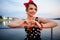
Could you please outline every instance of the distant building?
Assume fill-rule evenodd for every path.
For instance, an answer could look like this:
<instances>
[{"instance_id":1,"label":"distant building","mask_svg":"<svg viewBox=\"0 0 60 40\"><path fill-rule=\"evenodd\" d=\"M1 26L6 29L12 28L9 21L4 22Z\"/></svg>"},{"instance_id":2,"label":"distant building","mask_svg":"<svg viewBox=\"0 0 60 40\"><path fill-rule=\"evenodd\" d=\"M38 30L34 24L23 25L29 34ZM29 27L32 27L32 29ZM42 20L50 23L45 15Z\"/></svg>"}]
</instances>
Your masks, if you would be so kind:
<instances>
[{"instance_id":1,"label":"distant building","mask_svg":"<svg viewBox=\"0 0 60 40\"><path fill-rule=\"evenodd\" d=\"M0 15L0 19L3 19L2 15L1 17Z\"/></svg>"},{"instance_id":2,"label":"distant building","mask_svg":"<svg viewBox=\"0 0 60 40\"><path fill-rule=\"evenodd\" d=\"M11 20L14 19L10 17L0 16L0 19L6 19Z\"/></svg>"},{"instance_id":3,"label":"distant building","mask_svg":"<svg viewBox=\"0 0 60 40\"><path fill-rule=\"evenodd\" d=\"M2 16L0 16L0 23L4 25L4 26L8 24L6 23L10 23L10 20L13 20L13 18Z\"/></svg>"}]
</instances>

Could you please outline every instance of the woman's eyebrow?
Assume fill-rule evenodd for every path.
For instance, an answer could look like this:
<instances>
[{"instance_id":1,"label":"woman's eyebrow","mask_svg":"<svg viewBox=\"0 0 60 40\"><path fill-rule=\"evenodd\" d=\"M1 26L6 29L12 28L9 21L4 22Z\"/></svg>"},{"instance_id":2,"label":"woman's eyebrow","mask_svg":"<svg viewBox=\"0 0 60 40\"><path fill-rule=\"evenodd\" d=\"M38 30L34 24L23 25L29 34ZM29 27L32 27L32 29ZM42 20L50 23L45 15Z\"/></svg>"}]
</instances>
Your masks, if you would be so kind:
<instances>
[{"instance_id":1,"label":"woman's eyebrow","mask_svg":"<svg viewBox=\"0 0 60 40\"><path fill-rule=\"evenodd\" d=\"M34 8L30 8L28 9L32 9Z\"/></svg>"}]
</instances>

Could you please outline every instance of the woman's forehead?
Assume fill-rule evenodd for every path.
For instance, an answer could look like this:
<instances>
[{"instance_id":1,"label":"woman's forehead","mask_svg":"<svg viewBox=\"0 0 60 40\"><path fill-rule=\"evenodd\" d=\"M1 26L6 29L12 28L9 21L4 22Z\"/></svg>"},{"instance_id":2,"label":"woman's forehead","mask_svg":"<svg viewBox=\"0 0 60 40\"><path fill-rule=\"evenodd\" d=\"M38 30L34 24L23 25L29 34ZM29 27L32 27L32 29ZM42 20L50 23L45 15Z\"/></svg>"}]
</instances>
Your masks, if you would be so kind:
<instances>
[{"instance_id":1,"label":"woman's forehead","mask_svg":"<svg viewBox=\"0 0 60 40\"><path fill-rule=\"evenodd\" d=\"M33 8L37 8L35 5L31 4L29 4L29 9L30 7Z\"/></svg>"}]
</instances>

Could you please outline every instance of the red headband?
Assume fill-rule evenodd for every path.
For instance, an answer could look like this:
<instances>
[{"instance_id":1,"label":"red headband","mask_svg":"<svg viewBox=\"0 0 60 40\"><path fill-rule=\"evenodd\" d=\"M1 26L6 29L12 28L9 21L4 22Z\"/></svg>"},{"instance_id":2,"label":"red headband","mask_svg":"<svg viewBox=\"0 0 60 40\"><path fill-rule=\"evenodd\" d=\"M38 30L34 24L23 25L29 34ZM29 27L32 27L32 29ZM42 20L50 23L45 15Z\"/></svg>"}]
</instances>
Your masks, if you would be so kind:
<instances>
[{"instance_id":1,"label":"red headband","mask_svg":"<svg viewBox=\"0 0 60 40\"><path fill-rule=\"evenodd\" d=\"M28 3L24 3L25 7L30 3L34 3L33 2L32 0L28 0L30 1Z\"/></svg>"}]
</instances>

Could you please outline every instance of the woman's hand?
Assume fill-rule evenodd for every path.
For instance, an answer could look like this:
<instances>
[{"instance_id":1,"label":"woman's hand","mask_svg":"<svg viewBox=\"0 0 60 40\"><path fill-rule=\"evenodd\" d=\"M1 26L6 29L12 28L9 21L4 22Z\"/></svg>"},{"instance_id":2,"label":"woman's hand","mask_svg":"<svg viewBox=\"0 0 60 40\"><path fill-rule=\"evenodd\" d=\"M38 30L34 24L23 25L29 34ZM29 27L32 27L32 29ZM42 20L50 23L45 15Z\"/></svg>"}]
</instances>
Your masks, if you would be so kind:
<instances>
[{"instance_id":1,"label":"woman's hand","mask_svg":"<svg viewBox=\"0 0 60 40\"><path fill-rule=\"evenodd\" d=\"M34 20L29 20L31 21L26 21L24 22L28 25L25 25L29 28L30 27L34 27L32 26L37 27L41 28L40 22L39 24L38 22Z\"/></svg>"},{"instance_id":2,"label":"woman's hand","mask_svg":"<svg viewBox=\"0 0 60 40\"><path fill-rule=\"evenodd\" d=\"M31 20L32 24L30 25L33 26L41 28L41 27L40 23L34 20Z\"/></svg>"},{"instance_id":3,"label":"woman's hand","mask_svg":"<svg viewBox=\"0 0 60 40\"><path fill-rule=\"evenodd\" d=\"M34 27L38 27L41 28L41 27L40 23L34 20L29 20L31 21L25 20L24 20L22 24L24 25L22 26L27 26L27 28L30 28L34 26Z\"/></svg>"}]
</instances>

